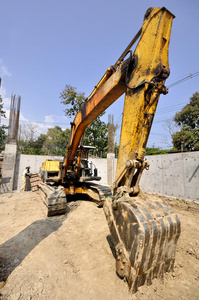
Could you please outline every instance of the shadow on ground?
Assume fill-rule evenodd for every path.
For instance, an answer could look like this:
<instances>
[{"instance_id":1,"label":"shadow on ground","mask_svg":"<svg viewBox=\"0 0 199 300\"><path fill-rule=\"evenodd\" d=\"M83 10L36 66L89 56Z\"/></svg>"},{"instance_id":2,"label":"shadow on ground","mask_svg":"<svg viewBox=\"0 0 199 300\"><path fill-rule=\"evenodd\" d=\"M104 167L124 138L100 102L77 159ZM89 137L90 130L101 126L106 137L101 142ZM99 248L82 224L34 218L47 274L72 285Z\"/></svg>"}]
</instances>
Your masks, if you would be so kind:
<instances>
[{"instance_id":1,"label":"shadow on ground","mask_svg":"<svg viewBox=\"0 0 199 300\"><path fill-rule=\"evenodd\" d=\"M112 252L113 257L116 259L117 259L117 257L115 247L113 242L112 239L111 235L108 235L106 238L110 248Z\"/></svg>"},{"instance_id":2,"label":"shadow on ground","mask_svg":"<svg viewBox=\"0 0 199 300\"><path fill-rule=\"evenodd\" d=\"M59 218L48 219L38 220L29 225L29 226L15 236L4 243L0 247L0 282L5 281L12 272L24 259L38 244L52 233L59 229L62 224L63 220Z\"/></svg>"},{"instance_id":3,"label":"shadow on ground","mask_svg":"<svg viewBox=\"0 0 199 300\"><path fill-rule=\"evenodd\" d=\"M8 240L4 243L0 245L0 282L5 282L9 276L13 271L35 247L52 233L56 231L60 228L67 217L73 211L79 206L82 201L77 201L78 199L71 198L68 202L67 211L64 215L56 216L49 218L35 221L22 231L15 236Z\"/></svg>"}]
</instances>

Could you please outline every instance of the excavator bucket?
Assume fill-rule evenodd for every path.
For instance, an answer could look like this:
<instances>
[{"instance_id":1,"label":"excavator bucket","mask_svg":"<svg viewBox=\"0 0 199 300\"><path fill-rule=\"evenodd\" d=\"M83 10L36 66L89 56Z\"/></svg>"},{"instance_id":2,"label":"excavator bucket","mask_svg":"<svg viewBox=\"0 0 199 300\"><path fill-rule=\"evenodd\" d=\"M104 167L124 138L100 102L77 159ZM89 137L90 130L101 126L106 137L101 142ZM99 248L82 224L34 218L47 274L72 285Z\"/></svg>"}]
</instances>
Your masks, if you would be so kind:
<instances>
[{"instance_id":1,"label":"excavator bucket","mask_svg":"<svg viewBox=\"0 0 199 300\"><path fill-rule=\"evenodd\" d=\"M163 278L165 272L172 271L174 265L176 246L180 233L180 222L177 216L167 203L158 199L144 199L140 196L132 197L126 195L117 200L107 197L104 204L104 211L106 216L116 253L116 269L119 276L127 280L130 290L134 293L137 291L138 287L145 284L150 285L153 278Z\"/></svg>"}]
</instances>

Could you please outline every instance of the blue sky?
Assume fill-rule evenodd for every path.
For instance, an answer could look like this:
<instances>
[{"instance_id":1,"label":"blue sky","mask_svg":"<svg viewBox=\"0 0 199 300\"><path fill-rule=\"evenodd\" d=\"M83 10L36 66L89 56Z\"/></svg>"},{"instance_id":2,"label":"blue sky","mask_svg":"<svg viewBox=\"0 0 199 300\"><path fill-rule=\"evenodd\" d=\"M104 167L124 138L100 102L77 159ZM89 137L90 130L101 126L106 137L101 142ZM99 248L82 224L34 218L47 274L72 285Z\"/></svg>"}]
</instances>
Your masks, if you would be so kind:
<instances>
[{"instance_id":1,"label":"blue sky","mask_svg":"<svg viewBox=\"0 0 199 300\"><path fill-rule=\"evenodd\" d=\"M1 0L0 37L1 42L0 57L0 75L2 79L1 94L8 114L11 93L22 96L21 109L21 125L33 122L38 126L38 133L45 132L47 127L57 125L63 128L69 128L70 119L64 117L64 106L60 102L59 95L67 83L75 87L78 91L83 92L88 96L108 67L115 62L142 25L143 17L147 9L152 6L157 7L164 6L176 16L173 23L170 45L169 59L171 74L165 85L168 85L186 76L199 70L199 20L198 16L199 8L199 0L138 1L131 0L89 0L85 1L75 0L71 1L63 0ZM195 77L170 89L168 95L161 96L148 144L148 146L167 148L171 142L166 123L187 103L194 92L199 91L199 77ZM114 114L114 119L120 125L124 96L108 109L103 119L107 123L109 113ZM119 130L116 141L119 142Z\"/></svg>"}]
</instances>

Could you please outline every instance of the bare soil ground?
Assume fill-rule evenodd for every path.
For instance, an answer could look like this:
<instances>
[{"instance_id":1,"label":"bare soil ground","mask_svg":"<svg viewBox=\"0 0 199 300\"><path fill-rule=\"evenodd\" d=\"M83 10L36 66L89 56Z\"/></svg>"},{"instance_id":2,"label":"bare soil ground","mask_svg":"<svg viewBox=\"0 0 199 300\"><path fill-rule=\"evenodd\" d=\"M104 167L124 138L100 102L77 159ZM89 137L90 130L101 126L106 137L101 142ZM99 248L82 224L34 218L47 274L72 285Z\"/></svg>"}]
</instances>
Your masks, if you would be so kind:
<instances>
[{"instance_id":1,"label":"bare soil ground","mask_svg":"<svg viewBox=\"0 0 199 300\"><path fill-rule=\"evenodd\" d=\"M63 216L46 218L46 208L37 192L20 192L0 195L0 299L22 300L35 299L68 299L72 300L85 299L107 300L150 299L199 299L199 205L192 202L188 202L178 199L164 198L173 208L181 219L182 231L177 248L176 260L174 272L170 274L165 274L164 280L155 279L152 285L140 287L138 292L133 295L129 293L127 284L118 277L115 271L115 259L111 250L109 231L102 208L98 208L94 203L87 201L70 202L68 213Z\"/></svg>"}]
</instances>

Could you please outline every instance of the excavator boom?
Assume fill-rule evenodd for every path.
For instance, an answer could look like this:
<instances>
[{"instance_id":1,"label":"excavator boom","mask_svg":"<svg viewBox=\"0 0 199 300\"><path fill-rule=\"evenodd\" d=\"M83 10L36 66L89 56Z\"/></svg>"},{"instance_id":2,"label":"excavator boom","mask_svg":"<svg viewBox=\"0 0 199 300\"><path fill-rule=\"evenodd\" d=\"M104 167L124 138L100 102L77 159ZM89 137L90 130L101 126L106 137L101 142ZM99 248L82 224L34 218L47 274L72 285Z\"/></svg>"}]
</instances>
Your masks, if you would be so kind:
<instances>
[{"instance_id":1,"label":"excavator boom","mask_svg":"<svg viewBox=\"0 0 199 300\"><path fill-rule=\"evenodd\" d=\"M113 198L107 197L104 204L104 210L107 220L116 252L116 269L119 276L126 279L132 292L135 293L140 286L144 284L151 285L153 278L158 277L163 278L164 273L173 270L176 246L180 233L180 222L177 216L171 208L164 202L154 197L150 198L146 197L139 186L139 182L143 171L149 168L149 162L144 160L145 150L160 94L166 94L167 90L164 83L170 73L168 61L168 53L172 21L174 16L166 9L151 8L146 12L145 16L140 40L134 52L126 74L126 80L127 88L124 105L122 125L116 174L116 179L113 185Z\"/></svg>"}]
</instances>

